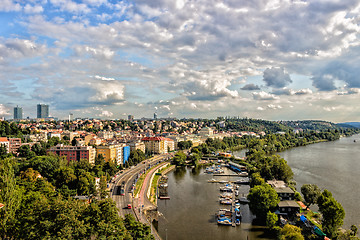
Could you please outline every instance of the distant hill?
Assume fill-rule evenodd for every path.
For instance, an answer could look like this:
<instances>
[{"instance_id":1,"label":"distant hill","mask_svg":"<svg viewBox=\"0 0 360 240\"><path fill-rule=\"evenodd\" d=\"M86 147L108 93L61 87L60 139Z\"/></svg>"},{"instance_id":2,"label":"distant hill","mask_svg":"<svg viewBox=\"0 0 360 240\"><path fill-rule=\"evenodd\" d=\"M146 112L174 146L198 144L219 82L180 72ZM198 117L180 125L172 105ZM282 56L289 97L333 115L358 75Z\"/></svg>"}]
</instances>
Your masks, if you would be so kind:
<instances>
[{"instance_id":1,"label":"distant hill","mask_svg":"<svg viewBox=\"0 0 360 240\"><path fill-rule=\"evenodd\" d=\"M319 130L317 131L332 129L338 129L342 127L336 124L331 122L319 120L300 120L298 121L280 121L279 123L292 128L298 128L306 130Z\"/></svg>"},{"instance_id":2,"label":"distant hill","mask_svg":"<svg viewBox=\"0 0 360 240\"><path fill-rule=\"evenodd\" d=\"M347 128L351 127L360 128L360 122L345 122L343 123L338 123L337 125L341 127L349 127Z\"/></svg>"}]
</instances>

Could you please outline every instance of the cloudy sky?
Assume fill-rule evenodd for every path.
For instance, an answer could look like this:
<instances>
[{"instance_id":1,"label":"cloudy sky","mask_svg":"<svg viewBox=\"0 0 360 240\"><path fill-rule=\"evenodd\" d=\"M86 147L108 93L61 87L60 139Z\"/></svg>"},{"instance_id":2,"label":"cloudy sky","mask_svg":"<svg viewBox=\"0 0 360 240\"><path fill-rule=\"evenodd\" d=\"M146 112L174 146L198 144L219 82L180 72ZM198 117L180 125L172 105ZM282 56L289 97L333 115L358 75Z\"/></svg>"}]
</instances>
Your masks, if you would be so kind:
<instances>
[{"instance_id":1,"label":"cloudy sky","mask_svg":"<svg viewBox=\"0 0 360 240\"><path fill-rule=\"evenodd\" d=\"M76 117L124 118L130 113L136 118L153 116L155 110L159 117L201 117L234 116L260 118L271 120L319 119L337 122L348 121L360 121L360 41L359 37L360 5L359 0L316 0L312 1L288 0L132 0L125 1L107 0L0 0L0 116L12 118L13 107L17 105L23 107L24 117L36 117L36 103L50 104L50 115L64 119L70 112Z\"/></svg>"}]
</instances>

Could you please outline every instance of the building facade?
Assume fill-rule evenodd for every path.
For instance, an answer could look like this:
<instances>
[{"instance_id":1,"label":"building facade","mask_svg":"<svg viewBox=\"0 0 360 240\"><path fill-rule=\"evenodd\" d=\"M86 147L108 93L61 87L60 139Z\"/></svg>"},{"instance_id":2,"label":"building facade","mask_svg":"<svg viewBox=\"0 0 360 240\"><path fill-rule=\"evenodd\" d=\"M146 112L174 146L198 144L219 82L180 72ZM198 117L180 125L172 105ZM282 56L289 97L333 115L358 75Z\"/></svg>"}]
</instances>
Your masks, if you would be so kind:
<instances>
[{"instance_id":1,"label":"building facade","mask_svg":"<svg viewBox=\"0 0 360 240\"><path fill-rule=\"evenodd\" d=\"M94 164L95 162L96 150L91 146L72 146L60 144L57 144L59 145L50 148L47 152L51 152L56 154L60 156L65 156L68 162L69 161L79 161L80 159L84 159L88 160L90 164Z\"/></svg>"},{"instance_id":2,"label":"building facade","mask_svg":"<svg viewBox=\"0 0 360 240\"><path fill-rule=\"evenodd\" d=\"M22 108L17 106L17 107L14 108L14 120L18 120L23 119L23 110Z\"/></svg>"},{"instance_id":3,"label":"building facade","mask_svg":"<svg viewBox=\"0 0 360 240\"><path fill-rule=\"evenodd\" d=\"M142 140L144 143L147 151L151 153L160 154L167 153L170 151L174 151L174 146L175 148L174 142L172 139L161 137L145 137L147 138L143 138Z\"/></svg>"},{"instance_id":4,"label":"building facade","mask_svg":"<svg viewBox=\"0 0 360 240\"><path fill-rule=\"evenodd\" d=\"M130 151L135 151L139 149L140 150L145 153L146 148L144 143L142 142L132 142L128 145L130 146Z\"/></svg>"},{"instance_id":5,"label":"building facade","mask_svg":"<svg viewBox=\"0 0 360 240\"><path fill-rule=\"evenodd\" d=\"M48 118L49 116L49 105L43 104L38 104L37 107L37 118Z\"/></svg>"}]
</instances>

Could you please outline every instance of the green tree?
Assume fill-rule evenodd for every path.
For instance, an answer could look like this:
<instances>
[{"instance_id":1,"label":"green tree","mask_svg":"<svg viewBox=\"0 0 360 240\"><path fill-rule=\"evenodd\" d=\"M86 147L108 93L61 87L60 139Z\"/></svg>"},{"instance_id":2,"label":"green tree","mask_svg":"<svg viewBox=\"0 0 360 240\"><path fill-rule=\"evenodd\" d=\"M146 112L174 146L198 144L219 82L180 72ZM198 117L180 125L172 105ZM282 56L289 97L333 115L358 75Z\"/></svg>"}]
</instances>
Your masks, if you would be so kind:
<instances>
[{"instance_id":1,"label":"green tree","mask_svg":"<svg viewBox=\"0 0 360 240\"><path fill-rule=\"evenodd\" d=\"M250 187L252 188L257 185L261 185L265 184L265 180L260 176L260 173L256 172L257 173L253 173L251 176L250 181Z\"/></svg>"},{"instance_id":2,"label":"green tree","mask_svg":"<svg viewBox=\"0 0 360 240\"><path fill-rule=\"evenodd\" d=\"M194 153L193 153L189 156L189 160L190 160L192 165L197 165L199 160L200 160L200 156L198 154Z\"/></svg>"},{"instance_id":3,"label":"green tree","mask_svg":"<svg viewBox=\"0 0 360 240\"><path fill-rule=\"evenodd\" d=\"M330 191L329 191L325 189L322 193L318 198L317 200L317 204L319 208L319 210L323 217L322 223L323 229L327 236L331 238L335 238L337 234L338 230L339 227L342 226L344 217L345 217L345 212L341 204L335 200Z\"/></svg>"},{"instance_id":4,"label":"green tree","mask_svg":"<svg viewBox=\"0 0 360 240\"><path fill-rule=\"evenodd\" d=\"M304 240L304 236L301 233L301 229L298 227L293 225L287 224L281 229L279 236L279 240Z\"/></svg>"},{"instance_id":5,"label":"green tree","mask_svg":"<svg viewBox=\"0 0 360 240\"><path fill-rule=\"evenodd\" d=\"M22 197L22 192L16 184L15 176L14 171L14 160L11 158L0 159L0 203L2 203L6 206L0 209L0 239L6 239L10 238L11 234L11 226L14 224L17 210L20 206L20 202Z\"/></svg>"},{"instance_id":6,"label":"green tree","mask_svg":"<svg viewBox=\"0 0 360 240\"><path fill-rule=\"evenodd\" d=\"M266 219L267 212L275 208L279 202L280 201L278 196L276 192L271 186L267 184L262 184L264 185L258 185L253 188L251 188L247 197L249 201L250 201L249 206L251 210L256 216L257 218L261 219Z\"/></svg>"},{"instance_id":7,"label":"green tree","mask_svg":"<svg viewBox=\"0 0 360 240\"><path fill-rule=\"evenodd\" d=\"M150 227L140 222L136 221L133 215L127 214L125 217L124 222L126 229L131 232L131 235L133 239L138 239L149 240L156 239L151 235L151 231Z\"/></svg>"},{"instance_id":8,"label":"green tree","mask_svg":"<svg viewBox=\"0 0 360 240\"><path fill-rule=\"evenodd\" d=\"M7 155L7 150L5 146L1 145L0 146L0 158L5 158Z\"/></svg>"},{"instance_id":9,"label":"green tree","mask_svg":"<svg viewBox=\"0 0 360 240\"><path fill-rule=\"evenodd\" d=\"M100 179L99 194L101 199L104 199L108 197L107 187L107 183L106 176L101 176Z\"/></svg>"},{"instance_id":10,"label":"green tree","mask_svg":"<svg viewBox=\"0 0 360 240\"><path fill-rule=\"evenodd\" d=\"M185 165L186 157L186 155L182 152L177 152L174 157L173 159L173 163L177 166L180 166Z\"/></svg>"},{"instance_id":11,"label":"green tree","mask_svg":"<svg viewBox=\"0 0 360 240\"><path fill-rule=\"evenodd\" d=\"M31 150L29 145L22 145L18 150L19 155L17 156L22 157L23 157L27 159L30 159L36 156L37 155L33 152Z\"/></svg>"},{"instance_id":12,"label":"green tree","mask_svg":"<svg viewBox=\"0 0 360 240\"><path fill-rule=\"evenodd\" d=\"M270 228L269 229L273 230L277 225L278 219L278 215L269 211L266 216L266 226Z\"/></svg>"},{"instance_id":13,"label":"green tree","mask_svg":"<svg viewBox=\"0 0 360 240\"><path fill-rule=\"evenodd\" d=\"M303 194L306 206L308 207L313 204L315 204L318 198L321 194L321 190L320 189L317 185L313 184L304 184L301 188L301 193Z\"/></svg>"}]
</instances>

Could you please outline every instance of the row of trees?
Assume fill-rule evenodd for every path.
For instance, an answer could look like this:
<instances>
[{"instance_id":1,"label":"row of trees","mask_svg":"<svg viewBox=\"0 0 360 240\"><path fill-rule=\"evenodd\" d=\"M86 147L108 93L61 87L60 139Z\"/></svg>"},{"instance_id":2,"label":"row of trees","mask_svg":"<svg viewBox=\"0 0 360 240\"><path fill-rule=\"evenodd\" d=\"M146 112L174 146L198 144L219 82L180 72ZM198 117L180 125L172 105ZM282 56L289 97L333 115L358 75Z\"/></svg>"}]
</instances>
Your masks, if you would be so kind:
<instances>
[{"instance_id":1,"label":"row of trees","mask_svg":"<svg viewBox=\"0 0 360 240\"><path fill-rule=\"evenodd\" d=\"M0 211L0 239L7 239L153 239L149 227L138 222L132 217L128 215L124 220L119 217L115 203L107 197L106 186L106 174L113 174L97 159L97 165L93 166L84 161L67 163L56 156L41 156L19 163L13 157L0 159L0 202L6 205ZM91 198L90 204L70 197L77 194L92 195L101 192L98 198ZM96 187L94 180L95 175L101 177L100 186Z\"/></svg>"}]
</instances>

